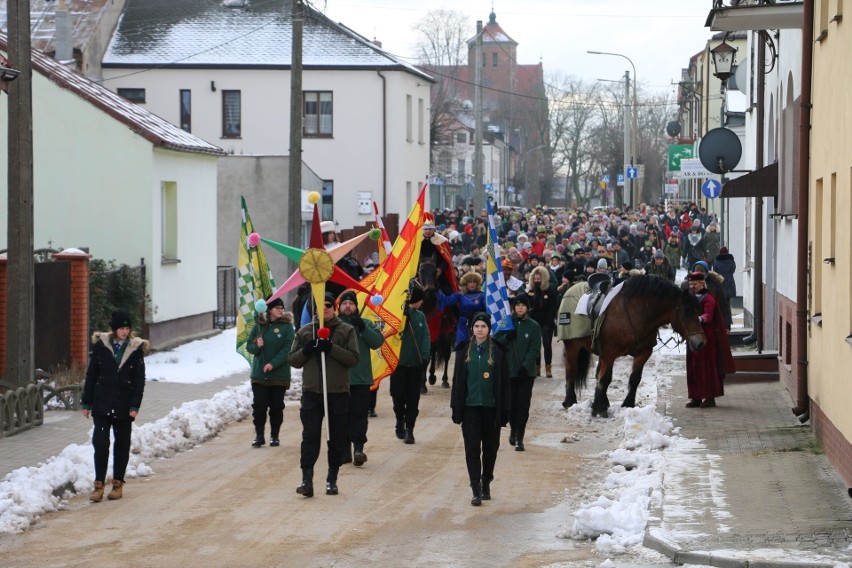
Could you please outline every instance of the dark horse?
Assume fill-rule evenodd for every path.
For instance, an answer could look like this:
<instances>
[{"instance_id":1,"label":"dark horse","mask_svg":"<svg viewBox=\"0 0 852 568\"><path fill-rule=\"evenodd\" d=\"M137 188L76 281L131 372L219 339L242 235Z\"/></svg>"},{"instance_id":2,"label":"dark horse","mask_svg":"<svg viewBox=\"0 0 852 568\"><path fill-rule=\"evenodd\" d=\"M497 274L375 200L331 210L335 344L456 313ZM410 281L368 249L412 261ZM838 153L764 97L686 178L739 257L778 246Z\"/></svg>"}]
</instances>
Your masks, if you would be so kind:
<instances>
[{"instance_id":1,"label":"dark horse","mask_svg":"<svg viewBox=\"0 0 852 568\"><path fill-rule=\"evenodd\" d=\"M637 388L641 381L643 368L656 344L657 332L660 327L670 323L675 331L685 338L690 348L697 351L704 347L706 341L699 318L699 305L695 297L688 292L662 278L646 275L629 277L624 283L621 292L612 300L605 313L594 352L599 358L596 373L597 384L592 405L592 416L606 416L610 405L606 392L612 380L613 366L616 358L627 355L634 357L629 381L629 391L621 406L634 408ZM592 349L591 337L583 337L564 341L564 360L566 372L566 397L562 407L567 408L577 403L577 392L585 387Z\"/></svg>"},{"instance_id":2,"label":"dark horse","mask_svg":"<svg viewBox=\"0 0 852 568\"><path fill-rule=\"evenodd\" d=\"M425 258L418 267L418 282L424 291L424 301L421 310L425 315L430 332L431 350L428 378L430 384L435 385L437 378L435 372L438 365L443 366L442 387L449 388L448 366L454 339L457 319L451 310L441 310L438 306L437 292L438 280L438 270L433 260Z\"/></svg>"}]
</instances>

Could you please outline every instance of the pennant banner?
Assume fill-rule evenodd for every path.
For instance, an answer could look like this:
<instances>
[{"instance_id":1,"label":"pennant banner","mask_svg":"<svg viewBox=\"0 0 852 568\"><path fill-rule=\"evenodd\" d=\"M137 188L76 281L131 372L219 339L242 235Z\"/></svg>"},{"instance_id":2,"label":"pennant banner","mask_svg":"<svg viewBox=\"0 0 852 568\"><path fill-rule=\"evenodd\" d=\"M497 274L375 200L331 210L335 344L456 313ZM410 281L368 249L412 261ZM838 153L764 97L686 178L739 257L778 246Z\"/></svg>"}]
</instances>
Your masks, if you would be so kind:
<instances>
[{"instance_id":1,"label":"pennant banner","mask_svg":"<svg viewBox=\"0 0 852 568\"><path fill-rule=\"evenodd\" d=\"M512 320L506 285L502 268L499 247L497 240L492 207L490 201L486 199L488 220L488 229L486 251L486 270L485 297L486 311L490 316L492 324L492 334L497 332L510 330L514 328Z\"/></svg>"},{"instance_id":2,"label":"pennant banner","mask_svg":"<svg viewBox=\"0 0 852 568\"><path fill-rule=\"evenodd\" d=\"M255 231L247 209L245 199L241 197L241 220L240 243L238 259L238 275L239 303L237 317L237 329L236 350L251 364L253 357L247 351L245 346L251 332L255 325L255 302L260 299L267 299L273 292L275 285L264 254L258 241L253 247L249 240L249 236Z\"/></svg>"}]
</instances>

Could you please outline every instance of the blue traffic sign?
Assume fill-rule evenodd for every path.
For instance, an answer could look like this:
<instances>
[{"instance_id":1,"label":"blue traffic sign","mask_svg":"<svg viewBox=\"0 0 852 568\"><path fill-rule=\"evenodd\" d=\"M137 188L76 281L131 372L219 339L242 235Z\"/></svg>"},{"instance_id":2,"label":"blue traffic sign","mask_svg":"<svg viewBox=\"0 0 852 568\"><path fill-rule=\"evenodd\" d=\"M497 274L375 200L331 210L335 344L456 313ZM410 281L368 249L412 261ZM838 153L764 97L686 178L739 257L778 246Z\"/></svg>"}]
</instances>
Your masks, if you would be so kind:
<instances>
[{"instance_id":1,"label":"blue traffic sign","mask_svg":"<svg viewBox=\"0 0 852 568\"><path fill-rule=\"evenodd\" d=\"M638 177L638 168L634 166L629 166L626 168L627 178L630 179L637 179Z\"/></svg>"},{"instance_id":2,"label":"blue traffic sign","mask_svg":"<svg viewBox=\"0 0 852 568\"><path fill-rule=\"evenodd\" d=\"M601 181L603 181L605 183L609 184L610 180L610 176L608 175L602 175L601 177Z\"/></svg>"},{"instance_id":3,"label":"blue traffic sign","mask_svg":"<svg viewBox=\"0 0 852 568\"><path fill-rule=\"evenodd\" d=\"M718 180L710 178L704 181L701 187L702 192L705 197L712 199L719 197L721 190L722 184Z\"/></svg>"},{"instance_id":4,"label":"blue traffic sign","mask_svg":"<svg viewBox=\"0 0 852 568\"><path fill-rule=\"evenodd\" d=\"M618 174L617 177L617 185L619 186L623 186L624 184L624 174Z\"/></svg>"}]
</instances>

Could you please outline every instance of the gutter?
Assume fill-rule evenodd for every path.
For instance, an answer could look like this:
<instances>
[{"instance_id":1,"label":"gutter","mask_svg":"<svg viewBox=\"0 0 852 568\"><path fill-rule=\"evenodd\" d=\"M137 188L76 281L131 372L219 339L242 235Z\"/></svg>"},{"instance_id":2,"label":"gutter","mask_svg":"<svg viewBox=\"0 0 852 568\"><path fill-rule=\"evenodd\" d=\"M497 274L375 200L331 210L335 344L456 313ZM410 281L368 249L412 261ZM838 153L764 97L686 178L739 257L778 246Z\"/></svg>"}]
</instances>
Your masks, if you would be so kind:
<instances>
[{"instance_id":1,"label":"gutter","mask_svg":"<svg viewBox=\"0 0 852 568\"><path fill-rule=\"evenodd\" d=\"M375 70L382 81L382 214L384 217L387 213L387 86L386 77L382 74L382 70Z\"/></svg>"},{"instance_id":2,"label":"gutter","mask_svg":"<svg viewBox=\"0 0 852 568\"><path fill-rule=\"evenodd\" d=\"M792 410L802 422L808 421L809 415L808 378L808 292L810 265L814 260L809 258L809 220L810 142L812 93L814 1L804 1L802 39L802 73L799 132L799 175L797 241L797 254L796 301L795 321L796 329L796 381L795 406Z\"/></svg>"}]
</instances>

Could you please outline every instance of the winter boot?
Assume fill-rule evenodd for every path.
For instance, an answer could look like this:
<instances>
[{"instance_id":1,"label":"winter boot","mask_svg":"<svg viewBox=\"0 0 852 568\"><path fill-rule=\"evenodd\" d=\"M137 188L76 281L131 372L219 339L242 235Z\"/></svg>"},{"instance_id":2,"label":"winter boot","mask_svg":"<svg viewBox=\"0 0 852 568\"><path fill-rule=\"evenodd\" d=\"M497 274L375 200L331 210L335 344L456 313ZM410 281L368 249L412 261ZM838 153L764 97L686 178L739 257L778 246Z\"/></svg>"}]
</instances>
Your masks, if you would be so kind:
<instances>
[{"instance_id":1,"label":"winter boot","mask_svg":"<svg viewBox=\"0 0 852 568\"><path fill-rule=\"evenodd\" d=\"M256 436L251 445L252 447L257 448L261 447L266 444L265 443L265 439L262 435L260 436Z\"/></svg>"},{"instance_id":2,"label":"winter boot","mask_svg":"<svg viewBox=\"0 0 852 568\"><path fill-rule=\"evenodd\" d=\"M104 482L100 481L94 481L94 489L89 498L93 502L101 502L103 498L104 494Z\"/></svg>"},{"instance_id":3,"label":"winter boot","mask_svg":"<svg viewBox=\"0 0 852 568\"><path fill-rule=\"evenodd\" d=\"M109 500L117 500L122 498L123 494L123 485L126 483L122 480L113 480L112 483L113 488L112 489L107 496Z\"/></svg>"},{"instance_id":4,"label":"winter boot","mask_svg":"<svg viewBox=\"0 0 852 568\"><path fill-rule=\"evenodd\" d=\"M359 467L363 465L367 460L367 456L363 450L363 445L356 445L354 454L353 459L353 464Z\"/></svg>"},{"instance_id":5,"label":"winter boot","mask_svg":"<svg viewBox=\"0 0 852 568\"><path fill-rule=\"evenodd\" d=\"M488 478L483 477L482 484L481 496L482 500L491 500L490 484L494 477Z\"/></svg>"},{"instance_id":6,"label":"winter boot","mask_svg":"<svg viewBox=\"0 0 852 568\"><path fill-rule=\"evenodd\" d=\"M405 428L403 420L398 418L396 422L395 432L398 439L402 440L406 439Z\"/></svg>"},{"instance_id":7,"label":"winter boot","mask_svg":"<svg viewBox=\"0 0 852 568\"><path fill-rule=\"evenodd\" d=\"M541 375L541 366L540 364L536 364L535 372L535 376L537 377Z\"/></svg>"},{"instance_id":8,"label":"winter boot","mask_svg":"<svg viewBox=\"0 0 852 568\"><path fill-rule=\"evenodd\" d=\"M548 378L552 378L552 365L548 364L545 365L546 373L546 377Z\"/></svg>"},{"instance_id":9,"label":"winter boot","mask_svg":"<svg viewBox=\"0 0 852 568\"><path fill-rule=\"evenodd\" d=\"M313 477L313 468L302 468L303 475L303 479L301 484L297 488L296 492L306 497L313 497L314 492L313 487L312 481Z\"/></svg>"},{"instance_id":10,"label":"winter boot","mask_svg":"<svg viewBox=\"0 0 852 568\"><path fill-rule=\"evenodd\" d=\"M508 441L511 446L516 446L517 434L516 430L513 426L510 431L510 435Z\"/></svg>"},{"instance_id":11,"label":"winter boot","mask_svg":"<svg viewBox=\"0 0 852 568\"><path fill-rule=\"evenodd\" d=\"M519 451L521 452L525 451L523 439L525 431L526 430L518 428L517 432L517 436L516 440L515 451Z\"/></svg>"},{"instance_id":12,"label":"winter boot","mask_svg":"<svg viewBox=\"0 0 852 568\"><path fill-rule=\"evenodd\" d=\"M413 435L413 426L406 428L405 436L404 441L405 444L415 444L415 439Z\"/></svg>"},{"instance_id":13,"label":"winter boot","mask_svg":"<svg viewBox=\"0 0 852 568\"><path fill-rule=\"evenodd\" d=\"M470 484L473 494L471 501L471 506L480 506L482 502L482 488L480 482L475 482Z\"/></svg>"},{"instance_id":14,"label":"winter boot","mask_svg":"<svg viewBox=\"0 0 852 568\"><path fill-rule=\"evenodd\" d=\"M338 495L338 487L336 483L338 474L338 470L329 468L327 477L326 494L329 495Z\"/></svg>"}]
</instances>

